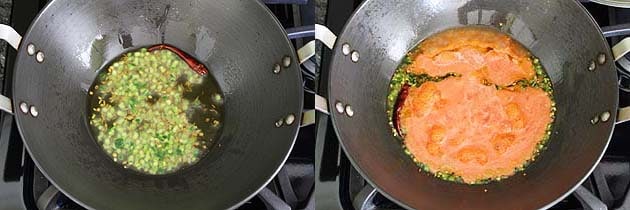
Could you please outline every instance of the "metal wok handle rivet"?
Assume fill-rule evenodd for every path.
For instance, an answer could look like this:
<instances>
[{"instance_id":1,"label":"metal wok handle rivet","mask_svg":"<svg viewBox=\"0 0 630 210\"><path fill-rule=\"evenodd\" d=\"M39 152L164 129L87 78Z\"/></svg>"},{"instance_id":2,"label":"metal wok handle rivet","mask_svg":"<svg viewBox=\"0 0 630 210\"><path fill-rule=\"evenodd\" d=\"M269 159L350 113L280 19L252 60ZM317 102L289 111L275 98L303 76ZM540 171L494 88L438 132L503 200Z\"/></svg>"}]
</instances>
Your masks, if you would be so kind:
<instances>
[{"instance_id":1,"label":"metal wok handle rivet","mask_svg":"<svg viewBox=\"0 0 630 210\"><path fill-rule=\"evenodd\" d=\"M610 112L607 111L607 112L602 113L600 117L600 119L602 122L606 122L610 119L611 115Z\"/></svg>"},{"instance_id":2,"label":"metal wok handle rivet","mask_svg":"<svg viewBox=\"0 0 630 210\"><path fill-rule=\"evenodd\" d=\"M30 109L30 113L33 117L37 117L39 113L38 112L37 108L35 106L31 106Z\"/></svg>"},{"instance_id":3,"label":"metal wok handle rivet","mask_svg":"<svg viewBox=\"0 0 630 210\"><path fill-rule=\"evenodd\" d=\"M281 68L280 64L275 64L273 68L273 73L275 74L279 74L281 72Z\"/></svg>"},{"instance_id":4,"label":"metal wok handle rivet","mask_svg":"<svg viewBox=\"0 0 630 210\"><path fill-rule=\"evenodd\" d=\"M599 121L599 116L596 116L594 117L590 120L590 122L593 126L594 125L598 123Z\"/></svg>"},{"instance_id":5,"label":"metal wok handle rivet","mask_svg":"<svg viewBox=\"0 0 630 210\"><path fill-rule=\"evenodd\" d=\"M31 43L27 45L27 54L30 56L34 55L36 50L34 45Z\"/></svg>"},{"instance_id":6,"label":"metal wok handle rivet","mask_svg":"<svg viewBox=\"0 0 630 210\"><path fill-rule=\"evenodd\" d=\"M291 63L291 58L289 56L285 56L282 60L282 63L285 68L286 68L290 67Z\"/></svg>"},{"instance_id":7,"label":"metal wok handle rivet","mask_svg":"<svg viewBox=\"0 0 630 210\"><path fill-rule=\"evenodd\" d=\"M354 112L353 108L349 105L348 104L345 108L346 115L349 117L353 117L354 116Z\"/></svg>"},{"instance_id":8,"label":"metal wok handle rivet","mask_svg":"<svg viewBox=\"0 0 630 210\"><path fill-rule=\"evenodd\" d=\"M356 51L352 51L351 56L351 58L352 62L356 63L358 62L360 57L359 52L355 50Z\"/></svg>"},{"instance_id":9,"label":"metal wok handle rivet","mask_svg":"<svg viewBox=\"0 0 630 210\"><path fill-rule=\"evenodd\" d=\"M291 114L287 116L285 120L286 125L292 125L295 121L295 115Z\"/></svg>"},{"instance_id":10,"label":"metal wok handle rivet","mask_svg":"<svg viewBox=\"0 0 630 210\"><path fill-rule=\"evenodd\" d=\"M338 113L343 114L345 112L345 108L343 103L339 102L338 101L335 105L335 107Z\"/></svg>"},{"instance_id":11,"label":"metal wok handle rivet","mask_svg":"<svg viewBox=\"0 0 630 210\"><path fill-rule=\"evenodd\" d=\"M595 61L591 61L591 62L588 67L589 72L590 71L594 71L596 69L596 65Z\"/></svg>"},{"instance_id":12,"label":"metal wok handle rivet","mask_svg":"<svg viewBox=\"0 0 630 210\"><path fill-rule=\"evenodd\" d=\"M605 64L606 62L606 55L604 53L600 53L597 58L598 63L601 65Z\"/></svg>"},{"instance_id":13,"label":"metal wok handle rivet","mask_svg":"<svg viewBox=\"0 0 630 210\"><path fill-rule=\"evenodd\" d=\"M24 103L26 102L21 102L19 105L20 111L25 114L27 114L29 112L29 108L28 104Z\"/></svg>"},{"instance_id":14,"label":"metal wok handle rivet","mask_svg":"<svg viewBox=\"0 0 630 210\"><path fill-rule=\"evenodd\" d=\"M350 54L351 50L351 48L349 44L348 43L344 43L342 46L342 51L343 55L347 56L348 55Z\"/></svg>"},{"instance_id":15,"label":"metal wok handle rivet","mask_svg":"<svg viewBox=\"0 0 630 210\"><path fill-rule=\"evenodd\" d=\"M36 61L39 63L43 63L45 58L44 53L42 51L38 51L36 55Z\"/></svg>"},{"instance_id":16,"label":"metal wok handle rivet","mask_svg":"<svg viewBox=\"0 0 630 210\"><path fill-rule=\"evenodd\" d=\"M275 126L279 128L280 127L283 125L284 119L281 119L275 122Z\"/></svg>"}]
</instances>

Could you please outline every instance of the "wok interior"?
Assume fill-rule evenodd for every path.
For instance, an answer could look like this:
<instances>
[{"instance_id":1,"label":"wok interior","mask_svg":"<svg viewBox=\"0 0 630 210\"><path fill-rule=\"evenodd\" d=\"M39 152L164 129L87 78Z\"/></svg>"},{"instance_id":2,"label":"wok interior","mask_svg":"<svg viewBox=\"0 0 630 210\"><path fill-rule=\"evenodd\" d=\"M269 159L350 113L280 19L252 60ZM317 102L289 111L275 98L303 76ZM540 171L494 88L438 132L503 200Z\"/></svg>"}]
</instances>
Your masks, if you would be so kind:
<instances>
[{"instance_id":1,"label":"wok interior","mask_svg":"<svg viewBox=\"0 0 630 210\"><path fill-rule=\"evenodd\" d=\"M400 1L369 1L361 6L349 22L337 41L331 68L329 101L333 104L338 101L352 106L355 114L351 119L339 113L333 113L333 119L343 147L355 166L380 190L403 205L419 209L531 209L542 208L564 195L581 181L598 161L607 146L613 122L590 125L590 119L605 111L616 112L617 100L616 76L610 51L597 26L578 3L573 1L479 0L435 1L404 0ZM552 135L547 149L525 171L500 182L475 186L459 184L440 180L425 172L421 172L409 157L403 153L401 142L392 135L386 112L386 98L391 77L405 54L423 39L437 32L453 27L464 25L486 25L493 26L511 35L539 58L552 79L557 109ZM354 63L341 53L341 46L344 42L360 53L360 62ZM605 53L609 59L594 72L587 71L588 64L600 53Z\"/></svg>"},{"instance_id":2,"label":"wok interior","mask_svg":"<svg viewBox=\"0 0 630 210\"><path fill-rule=\"evenodd\" d=\"M15 71L14 102L24 101L37 107L40 113L37 118L16 114L26 145L37 164L60 189L80 203L92 208L136 209L225 209L237 204L261 188L275 173L284 161L293 144L298 124L276 128L274 122L287 115L300 113L302 100L301 82L294 51L280 26L264 5L256 1L179 1L175 0L83 1L57 0L47 6L23 39L23 43L32 43L45 54L46 62L39 64L21 48ZM223 131L207 155L194 165L171 174L159 176L149 176L125 169L107 157L90 133L86 116L87 91L100 69L110 61L126 51L162 43L175 46L193 56L206 65L218 82L225 97ZM294 64L277 75L272 73L272 67L285 56L291 56Z\"/></svg>"}]
</instances>

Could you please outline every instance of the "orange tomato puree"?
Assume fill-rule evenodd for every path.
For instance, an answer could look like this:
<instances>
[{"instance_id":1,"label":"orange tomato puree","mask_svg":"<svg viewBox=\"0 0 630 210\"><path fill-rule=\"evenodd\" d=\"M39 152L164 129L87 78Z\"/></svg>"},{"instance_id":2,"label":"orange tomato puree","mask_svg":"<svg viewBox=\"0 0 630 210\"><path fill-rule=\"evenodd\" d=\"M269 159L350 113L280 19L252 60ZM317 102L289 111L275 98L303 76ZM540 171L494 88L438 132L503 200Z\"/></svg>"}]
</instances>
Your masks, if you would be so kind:
<instances>
[{"instance_id":1,"label":"orange tomato puree","mask_svg":"<svg viewBox=\"0 0 630 210\"><path fill-rule=\"evenodd\" d=\"M531 79L536 75L529 52L507 35L494 30L474 27L444 31L424 40L412 57L412 62L405 71L416 74L427 74L431 76L441 76L451 73L457 73L458 77L450 77L438 82L424 82L418 87L409 87L405 100L399 105L398 114L399 126L404 132L404 144L413 156L433 172L449 172L461 177L464 182L471 183L485 179L509 176L515 173L515 169L532 159L538 144L545 136L547 127L552 121L552 100L548 93L538 88L516 86L499 90L494 85L507 86L521 80Z\"/></svg>"}]
</instances>

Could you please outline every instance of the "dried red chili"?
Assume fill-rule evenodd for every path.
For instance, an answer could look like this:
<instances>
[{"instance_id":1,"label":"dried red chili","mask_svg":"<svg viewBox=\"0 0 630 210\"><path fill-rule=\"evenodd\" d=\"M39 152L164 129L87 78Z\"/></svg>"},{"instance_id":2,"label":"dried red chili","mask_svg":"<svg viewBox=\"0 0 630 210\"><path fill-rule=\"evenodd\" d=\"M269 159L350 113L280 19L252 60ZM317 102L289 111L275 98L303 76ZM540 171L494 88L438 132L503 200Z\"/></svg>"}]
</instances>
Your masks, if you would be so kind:
<instances>
[{"instance_id":1,"label":"dried red chili","mask_svg":"<svg viewBox=\"0 0 630 210\"><path fill-rule=\"evenodd\" d=\"M207 68L200 62L188 54L177 48L173 46L166 44L159 44L148 48L149 53L150 52L158 50L163 50L165 49L170 51L174 53L179 56L182 60L184 60L189 67L194 71L201 75L205 75L209 72Z\"/></svg>"}]
</instances>

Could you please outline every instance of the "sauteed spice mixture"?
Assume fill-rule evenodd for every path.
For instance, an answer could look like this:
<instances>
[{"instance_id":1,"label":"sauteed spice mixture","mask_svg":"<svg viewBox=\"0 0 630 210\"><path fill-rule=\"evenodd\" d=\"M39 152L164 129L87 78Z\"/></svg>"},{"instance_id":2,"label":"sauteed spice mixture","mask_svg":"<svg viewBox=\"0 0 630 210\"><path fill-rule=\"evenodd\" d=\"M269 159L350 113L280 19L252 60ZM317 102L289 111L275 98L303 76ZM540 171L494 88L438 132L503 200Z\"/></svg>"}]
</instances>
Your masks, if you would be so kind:
<instances>
[{"instance_id":1,"label":"sauteed spice mixture","mask_svg":"<svg viewBox=\"0 0 630 210\"><path fill-rule=\"evenodd\" d=\"M535 58L522 46L507 35L490 28L480 27L462 27L441 32L426 39L406 56L392 78L388 98L388 114L394 135L403 139L404 150L422 169L444 180L473 184L483 184L493 180L500 180L524 169L543 149L551 133L551 127L556 112L551 81L539 61Z\"/></svg>"},{"instance_id":2,"label":"sauteed spice mixture","mask_svg":"<svg viewBox=\"0 0 630 210\"><path fill-rule=\"evenodd\" d=\"M89 121L98 142L111 158L125 167L149 174L164 174L173 172L183 167L196 163L206 152L221 127L223 98L214 79L207 75L207 69L202 66L191 69L190 60L181 60L191 57L183 57L180 51L163 47L154 47L149 49L144 48L124 55L100 74L89 91L90 116Z\"/></svg>"}]
</instances>

